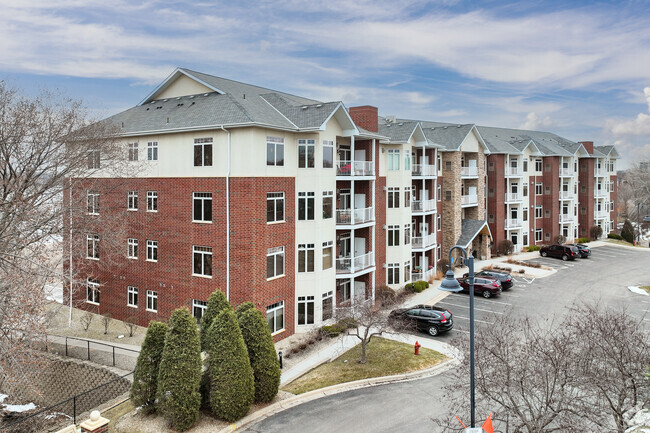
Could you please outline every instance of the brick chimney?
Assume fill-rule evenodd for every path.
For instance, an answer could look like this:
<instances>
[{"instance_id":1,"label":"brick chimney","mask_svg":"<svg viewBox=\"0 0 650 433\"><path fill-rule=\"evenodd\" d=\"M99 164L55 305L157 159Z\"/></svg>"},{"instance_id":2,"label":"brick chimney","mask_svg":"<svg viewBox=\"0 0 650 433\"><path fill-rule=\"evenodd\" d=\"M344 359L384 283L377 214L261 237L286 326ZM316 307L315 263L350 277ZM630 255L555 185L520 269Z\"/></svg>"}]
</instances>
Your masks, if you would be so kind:
<instances>
[{"instance_id":1,"label":"brick chimney","mask_svg":"<svg viewBox=\"0 0 650 433\"><path fill-rule=\"evenodd\" d=\"M356 125L370 131L374 132L378 132L378 108L373 106L365 105L366 106L349 107L349 113Z\"/></svg>"},{"instance_id":2,"label":"brick chimney","mask_svg":"<svg viewBox=\"0 0 650 433\"><path fill-rule=\"evenodd\" d=\"M593 141L584 141L580 142L585 148L589 154L593 154Z\"/></svg>"}]
</instances>

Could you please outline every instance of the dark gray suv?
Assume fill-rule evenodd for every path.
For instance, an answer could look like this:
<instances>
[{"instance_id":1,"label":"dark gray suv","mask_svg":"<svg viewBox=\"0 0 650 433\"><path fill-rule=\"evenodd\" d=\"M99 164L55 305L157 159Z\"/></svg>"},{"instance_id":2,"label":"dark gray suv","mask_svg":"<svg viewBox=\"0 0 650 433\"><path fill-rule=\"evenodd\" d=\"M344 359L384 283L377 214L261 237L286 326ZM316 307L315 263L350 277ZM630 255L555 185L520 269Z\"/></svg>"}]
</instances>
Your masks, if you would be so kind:
<instances>
[{"instance_id":1,"label":"dark gray suv","mask_svg":"<svg viewBox=\"0 0 650 433\"><path fill-rule=\"evenodd\" d=\"M557 245L543 246L540 250L540 255L543 257L551 257L560 258L565 261L569 260L573 260L580 255L577 247L568 245L559 245L555 244Z\"/></svg>"}]
</instances>

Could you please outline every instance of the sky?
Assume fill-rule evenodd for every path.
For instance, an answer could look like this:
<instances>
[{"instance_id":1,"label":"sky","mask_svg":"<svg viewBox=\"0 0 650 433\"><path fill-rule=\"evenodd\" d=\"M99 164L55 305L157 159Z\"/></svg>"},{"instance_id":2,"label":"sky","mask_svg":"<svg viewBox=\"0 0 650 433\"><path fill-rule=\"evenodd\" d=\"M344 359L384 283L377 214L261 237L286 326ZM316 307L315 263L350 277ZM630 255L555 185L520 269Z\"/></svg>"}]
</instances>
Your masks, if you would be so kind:
<instances>
[{"instance_id":1,"label":"sky","mask_svg":"<svg viewBox=\"0 0 650 433\"><path fill-rule=\"evenodd\" d=\"M350 0L263 0L259 1L149 0L0 0L0 80L30 96L55 89L84 103L92 117L103 118L136 105L178 66L323 101L343 101L346 106L375 105L381 114L414 119L549 131L574 141L592 140L597 145L616 145L621 156L620 169L640 160L650 160L650 1L613 2L527 0L514 3L500 1Z\"/></svg>"}]
</instances>

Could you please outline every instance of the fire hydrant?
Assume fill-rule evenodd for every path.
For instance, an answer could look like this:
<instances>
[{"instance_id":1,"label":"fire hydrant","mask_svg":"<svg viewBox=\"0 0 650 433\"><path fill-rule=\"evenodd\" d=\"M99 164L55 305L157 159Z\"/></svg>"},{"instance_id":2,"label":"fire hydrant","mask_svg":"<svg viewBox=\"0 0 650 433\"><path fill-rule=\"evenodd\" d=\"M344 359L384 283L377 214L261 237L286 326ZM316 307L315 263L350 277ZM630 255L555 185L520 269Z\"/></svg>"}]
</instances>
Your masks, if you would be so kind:
<instances>
[{"instance_id":1,"label":"fire hydrant","mask_svg":"<svg viewBox=\"0 0 650 433\"><path fill-rule=\"evenodd\" d=\"M419 355L419 349L421 346L418 341L416 341L414 347L414 353L415 355Z\"/></svg>"}]
</instances>

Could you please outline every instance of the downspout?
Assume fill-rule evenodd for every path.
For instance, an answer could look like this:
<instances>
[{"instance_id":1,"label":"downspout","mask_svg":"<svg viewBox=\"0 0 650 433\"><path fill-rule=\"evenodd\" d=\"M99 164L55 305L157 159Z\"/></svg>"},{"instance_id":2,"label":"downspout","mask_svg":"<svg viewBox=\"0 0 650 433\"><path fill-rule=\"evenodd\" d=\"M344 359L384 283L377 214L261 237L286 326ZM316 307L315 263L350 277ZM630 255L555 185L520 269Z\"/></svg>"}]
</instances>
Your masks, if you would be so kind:
<instances>
[{"instance_id":1,"label":"downspout","mask_svg":"<svg viewBox=\"0 0 650 433\"><path fill-rule=\"evenodd\" d=\"M69 183L69 314L68 327L72 327L73 293L73 266L72 254L73 250L72 243L73 228L72 205L72 174L70 174Z\"/></svg>"},{"instance_id":2,"label":"downspout","mask_svg":"<svg viewBox=\"0 0 650 433\"><path fill-rule=\"evenodd\" d=\"M226 227L227 231L226 236L226 297L230 302L230 196L229 183L231 171L231 133L222 126L219 128L227 133L227 161L226 184Z\"/></svg>"}]
</instances>

